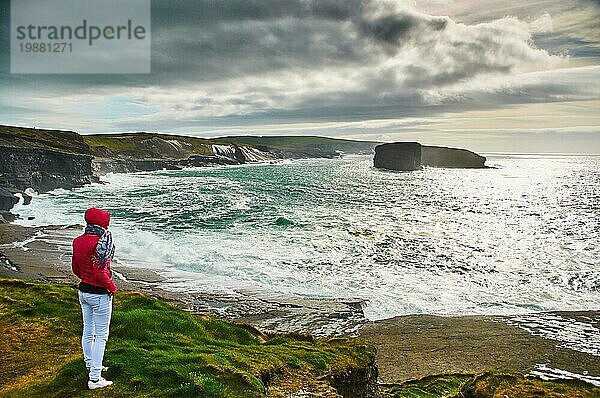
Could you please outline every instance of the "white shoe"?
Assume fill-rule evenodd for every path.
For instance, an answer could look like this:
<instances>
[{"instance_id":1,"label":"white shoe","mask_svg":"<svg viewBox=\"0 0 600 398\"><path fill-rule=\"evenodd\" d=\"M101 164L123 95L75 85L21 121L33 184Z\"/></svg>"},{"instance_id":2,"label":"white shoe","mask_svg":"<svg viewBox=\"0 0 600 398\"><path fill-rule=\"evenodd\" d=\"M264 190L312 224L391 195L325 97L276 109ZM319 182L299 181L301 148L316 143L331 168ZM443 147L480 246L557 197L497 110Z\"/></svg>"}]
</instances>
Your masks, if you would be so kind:
<instances>
[{"instance_id":1,"label":"white shoe","mask_svg":"<svg viewBox=\"0 0 600 398\"><path fill-rule=\"evenodd\" d=\"M95 382L91 380L88 381L88 388L92 390L109 386L113 384L114 383L101 377Z\"/></svg>"}]
</instances>

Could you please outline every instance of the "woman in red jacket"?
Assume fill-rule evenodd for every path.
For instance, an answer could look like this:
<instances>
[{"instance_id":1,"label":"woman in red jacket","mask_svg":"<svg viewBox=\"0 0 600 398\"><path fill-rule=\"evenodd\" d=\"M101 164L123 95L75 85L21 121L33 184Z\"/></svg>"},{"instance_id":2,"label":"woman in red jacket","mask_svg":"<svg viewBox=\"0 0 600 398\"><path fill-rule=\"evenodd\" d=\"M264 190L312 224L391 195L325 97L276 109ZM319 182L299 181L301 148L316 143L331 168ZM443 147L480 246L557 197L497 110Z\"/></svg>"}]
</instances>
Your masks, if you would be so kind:
<instances>
[{"instance_id":1,"label":"woman in red jacket","mask_svg":"<svg viewBox=\"0 0 600 398\"><path fill-rule=\"evenodd\" d=\"M78 293L83 315L83 332L81 342L83 350L85 364L89 371L88 388L95 389L109 386L113 382L105 379L101 375L101 371L106 369L102 364L105 348L109 333L109 328L112 310L112 298L116 291L116 287L111 278L110 264L113 257L115 248L108 227L110 220L110 214L102 209L90 208L85 213L85 220L87 224L84 234L74 239L73 244L72 271L81 279Z\"/></svg>"}]
</instances>

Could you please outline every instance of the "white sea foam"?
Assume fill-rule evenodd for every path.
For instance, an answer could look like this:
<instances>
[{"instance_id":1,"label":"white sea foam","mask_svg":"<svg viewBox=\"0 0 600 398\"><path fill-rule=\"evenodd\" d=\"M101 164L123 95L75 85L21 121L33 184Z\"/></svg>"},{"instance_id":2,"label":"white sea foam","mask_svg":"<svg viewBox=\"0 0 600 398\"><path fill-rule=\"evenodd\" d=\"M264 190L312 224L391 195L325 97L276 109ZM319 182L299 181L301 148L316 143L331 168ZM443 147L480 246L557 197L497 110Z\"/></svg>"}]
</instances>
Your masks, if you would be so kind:
<instances>
[{"instance_id":1,"label":"white sea foam","mask_svg":"<svg viewBox=\"0 0 600 398\"><path fill-rule=\"evenodd\" d=\"M595 325L598 320L586 319L585 315L577 319L570 317L564 317L558 314L544 313L526 314L511 318L509 322L518 326L532 334L557 341L559 346L591 354L596 356L600 356L600 330Z\"/></svg>"},{"instance_id":2,"label":"white sea foam","mask_svg":"<svg viewBox=\"0 0 600 398\"><path fill-rule=\"evenodd\" d=\"M559 369L549 367L545 364L536 364L536 369L530 372L530 375L538 377L543 380L580 380L591 384L595 386L600 387L600 377L584 374L580 374Z\"/></svg>"}]
</instances>

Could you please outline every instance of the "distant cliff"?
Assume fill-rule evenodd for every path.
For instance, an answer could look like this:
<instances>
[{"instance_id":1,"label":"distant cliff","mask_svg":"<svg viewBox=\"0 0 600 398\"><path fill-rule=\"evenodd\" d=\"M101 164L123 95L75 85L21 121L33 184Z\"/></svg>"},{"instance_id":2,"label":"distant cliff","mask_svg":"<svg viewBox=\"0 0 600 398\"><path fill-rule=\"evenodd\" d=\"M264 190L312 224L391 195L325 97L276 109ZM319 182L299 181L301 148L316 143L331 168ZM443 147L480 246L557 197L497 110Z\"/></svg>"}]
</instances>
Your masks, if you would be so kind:
<instances>
[{"instance_id":1,"label":"distant cliff","mask_svg":"<svg viewBox=\"0 0 600 398\"><path fill-rule=\"evenodd\" d=\"M462 168L486 168L485 164L486 158L468 150L454 148L431 146L425 146L415 142L397 142L379 145L375 148L374 167L392 170L409 171L422 169L422 166L435 167Z\"/></svg>"},{"instance_id":2,"label":"distant cliff","mask_svg":"<svg viewBox=\"0 0 600 398\"><path fill-rule=\"evenodd\" d=\"M209 139L185 136L150 133L128 133L126 134L108 134L84 135L84 142L89 145L94 156L94 171L100 175L109 172L128 172L167 169L180 169L184 167L198 167L219 164L243 164L293 158L332 158L347 154L371 154L377 142L345 140L312 136L284 136L264 137L240 136Z\"/></svg>"},{"instance_id":3,"label":"distant cliff","mask_svg":"<svg viewBox=\"0 0 600 398\"><path fill-rule=\"evenodd\" d=\"M378 142L350 140L316 136L266 136L262 137L256 136L233 136L220 138L223 142L252 145L259 149L270 153L279 158L334 158L344 154L372 154Z\"/></svg>"}]
</instances>

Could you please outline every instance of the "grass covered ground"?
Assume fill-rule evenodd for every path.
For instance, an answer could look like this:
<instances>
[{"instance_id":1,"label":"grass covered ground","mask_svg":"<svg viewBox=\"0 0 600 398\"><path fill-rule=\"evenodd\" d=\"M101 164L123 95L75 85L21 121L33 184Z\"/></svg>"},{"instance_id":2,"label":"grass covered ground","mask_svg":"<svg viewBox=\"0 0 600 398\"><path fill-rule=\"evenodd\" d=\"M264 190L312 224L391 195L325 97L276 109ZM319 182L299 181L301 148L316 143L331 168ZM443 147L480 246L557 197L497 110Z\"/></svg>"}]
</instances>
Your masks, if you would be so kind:
<instances>
[{"instance_id":1,"label":"grass covered ground","mask_svg":"<svg viewBox=\"0 0 600 398\"><path fill-rule=\"evenodd\" d=\"M104 363L109 369L105 374L106 378L114 381L114 385L102 390L90 391L86 389L87 373L81 356L80 339L82 324L76 288L72 286L0 279L0 379L0 396L7 397L241 397L285 396L301 387L324 397L332 393L329 381L351 374L361 374L374 360L375 353L372 347L358 340L342 338L325 340L302 336L281 335L269 337L247 326L234 324L213 318L193 315L151 297L134 293L118 293L115 298L111 331Z\"/></svg>"},{"instance_id":2,"label":"grass covered ground","mask_svg":"<svg viewBox=\"0 0 600 398\"><path fill-rule=\"evenodd\" d=\"M72 131L40 129L12 126L0 125L0 147L34 149L49 150L71 154L90 154L90 150L83 140L82 136Z\"/></svg>"},{"instance_id":3,"label":"grass covered ground","mask_svg":"<svg viewBox=\"0 0 600 398\"><path fill-rule=\"evenodd\" d=\"M313 397L336 397L332 384L345 396L351 396L366 383L375 355L374 349L361 341L347 338L315 339L309 336L280 335L267 336L249 326L190 314L156 299L137 293L119 293L115 299L111 333L104 363L111 368L104 375L115 382L114 386L90 392L86 387L87 375L80 348L81 315L75 286L30 282L0 278L0 397L287 397L301 390ZM397 398L503 398L507 397L586 398L600 397L600 388L578 381L546 382L510 372L490 372L478 375L455 374L431 376L397 385L388 385L381 388L382 397Z\"/></svg>"}]
</instances>

